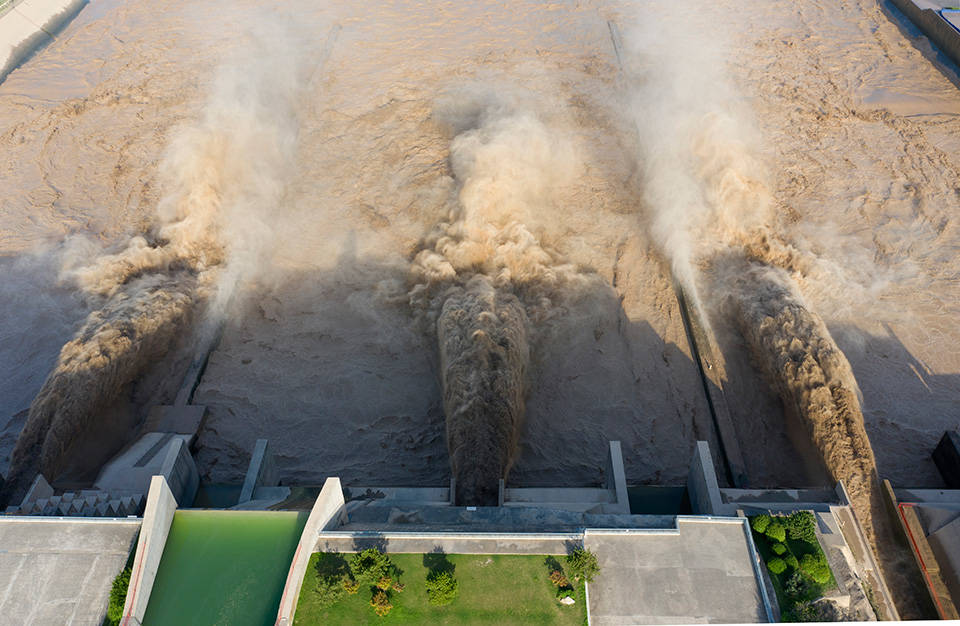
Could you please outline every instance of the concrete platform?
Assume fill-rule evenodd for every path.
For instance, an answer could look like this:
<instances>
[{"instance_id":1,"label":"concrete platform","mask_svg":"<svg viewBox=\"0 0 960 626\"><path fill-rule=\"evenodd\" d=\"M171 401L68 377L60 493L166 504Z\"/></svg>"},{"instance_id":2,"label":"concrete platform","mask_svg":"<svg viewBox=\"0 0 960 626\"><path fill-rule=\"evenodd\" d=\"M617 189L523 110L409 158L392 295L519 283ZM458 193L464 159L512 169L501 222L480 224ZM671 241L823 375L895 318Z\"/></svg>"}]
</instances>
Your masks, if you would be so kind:
<instances>
[{"instance_id":1,"label":"concrete platform","mask_svg":"<svg viewBox=\"0 0 960 626\"><path fill-rule=\"evenodd\" d=\"M589 588L589 609L592 625L704 623L753 623L770 621L765 596L757 576L748 534L742 521L693 520L679 518L676 530L631 532L593 531L585 532L584 545L598 556L601 571Z\"/></svg>"},{"instance_id":2,"label":"concrete platform","mask_svg":"<svg viewBox=\"0 0 960 626\"><path fill-rule=\"evenodd\" d=\"M195 496L199 481L195 464L187 449L192 435L172 433L152 432L143 436L105 465L95 483L97 489L120 495L144 494L148 492L153 475L162 475L167 479L176 498L184 506L189 506Z\"/></svg>"},{"instance_id":3,"label":"concrete platform","mask_svg":"<svg viewBox=\"0 0 960 626\"><path fill-rule=\"evenodd\" d=\"M84 520L18 517L14 518L0 518L0 622L8 626L49 624L66 625L100 626L105 615L113 578L123 569L140 526L140 520L116 520L94 519Z\"/></svg>"}]
</instances>

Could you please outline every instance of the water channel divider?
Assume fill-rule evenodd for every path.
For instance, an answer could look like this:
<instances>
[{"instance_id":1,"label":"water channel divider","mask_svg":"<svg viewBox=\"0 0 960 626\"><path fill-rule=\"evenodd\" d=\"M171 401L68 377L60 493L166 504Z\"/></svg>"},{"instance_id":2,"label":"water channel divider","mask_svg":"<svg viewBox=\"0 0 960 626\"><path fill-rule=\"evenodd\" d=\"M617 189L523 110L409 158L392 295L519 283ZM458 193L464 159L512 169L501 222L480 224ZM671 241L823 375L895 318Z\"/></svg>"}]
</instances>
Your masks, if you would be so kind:
<instances>
[{"instance_id":1,"label":"water channel divider","mask_svg":"<svg viewBox=\"0 0 960 626\"><path fill-rule=\"evenodd\" d=\"M340 524L346 522L345 502L340 479L335 476L326 479L320 493L315 501L303 530L292 560L282 594L275 624L279 626L287 626L293 623L303 581L310 558L316 547L320 533L333 523Z\"/></svg>"},{"instance_id":2,"label":"water channel divider","mask_svg":"<svg viewBox=\"0 0 960 626\"><path fill-rule=\"evenodd\" d=\"M177 501L163 476L154 476L151 480L142 523L120 626L141 626L166 543L177 506Z\"/></svg>"}]
</instances>

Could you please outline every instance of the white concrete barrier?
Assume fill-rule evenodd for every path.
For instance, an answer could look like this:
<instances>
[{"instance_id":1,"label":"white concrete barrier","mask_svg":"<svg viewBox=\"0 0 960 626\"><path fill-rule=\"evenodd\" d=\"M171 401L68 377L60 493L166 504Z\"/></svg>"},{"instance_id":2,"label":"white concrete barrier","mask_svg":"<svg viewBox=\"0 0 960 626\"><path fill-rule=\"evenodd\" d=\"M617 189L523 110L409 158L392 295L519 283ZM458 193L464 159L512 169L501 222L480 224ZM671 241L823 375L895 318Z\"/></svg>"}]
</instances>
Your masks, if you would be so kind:
<instances>
[{"instance_id":1,"label":"white concrete barrier","mask_svg":"<svg viewBox=\"0 0 960 626\"><path fill-rule=\"evenodd\" d=\"M142 624L166 542L177 506L177 501L163 476L154 476L151 482L137 546L121 622L121 626L138 626Z\"/></svg>"},{"instance_id":2,"label":"white concrete barrier","mask_svg":"<svg viewBox=\"0 0 960 626\"><path fill-rule=\"evenodd\" d=\"M15 0L12 7L0 11L0 82L39 46L51 41L58 30L77 15L82 8L87 4L88 0L22 0L18 2Z\"/></svg>"},{"instance_id":3,"label":"white concrete barrier","mask_svg":"<svg viewBox=\"0 0 960 626\"><path fill-rule=\"evenodd\" d=\"M310 557L314 551L320 532L327 528L334 521L340 522L345 521L345 503L340 478L327 478L304 527L289 570L277 615L276 626L292 625L303 580Z\"/></svg>"}]
</instances>

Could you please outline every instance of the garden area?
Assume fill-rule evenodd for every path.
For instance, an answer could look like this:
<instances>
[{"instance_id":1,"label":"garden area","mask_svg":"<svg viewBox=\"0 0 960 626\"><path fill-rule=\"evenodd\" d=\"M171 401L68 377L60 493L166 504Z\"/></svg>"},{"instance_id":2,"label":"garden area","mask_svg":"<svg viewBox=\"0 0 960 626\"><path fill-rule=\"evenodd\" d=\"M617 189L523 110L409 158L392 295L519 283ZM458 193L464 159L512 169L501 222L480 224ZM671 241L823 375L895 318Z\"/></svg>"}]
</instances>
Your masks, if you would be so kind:
<instances>
[{"instance_id":1,"label":"garden area","mask_svg":"<svg viewBox=\"0 0 960 626\"><path fill-rule=\"evenodd\" d=\"M379 624L383 623L436 624L566 624L580 626L586 624L585 580L590 580L597 571L596 559L589 551L576 550L567 556L527 555L482 555L448 554L439 551L425 554L385 554L374 548L359 553L316 553L312 555L302 586L294 624Z\"/></svg>"},{"instance_id":2,"label":"garden area","mask_svg":"<svg viewBox=\"0 0 960 626\"><path fill-rule=\"evenodd\" d=\"M759 553L769 571L781 610L781 621L790 622L823 621L822 605L815 602L837 586L824 553L816 537L815 520L811 512L804 511L782 516L759 515L750 517L752 533Z\"/></svg>"}]
</instances>

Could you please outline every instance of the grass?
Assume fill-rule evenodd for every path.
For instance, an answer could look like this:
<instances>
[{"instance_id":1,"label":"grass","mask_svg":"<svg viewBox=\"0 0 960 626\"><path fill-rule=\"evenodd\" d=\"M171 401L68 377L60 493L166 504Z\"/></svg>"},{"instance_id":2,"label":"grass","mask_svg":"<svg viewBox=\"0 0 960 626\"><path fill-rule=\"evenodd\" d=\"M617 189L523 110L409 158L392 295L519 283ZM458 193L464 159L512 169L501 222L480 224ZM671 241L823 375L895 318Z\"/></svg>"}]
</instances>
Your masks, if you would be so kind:
<instances>
[{"instance_id":1,"label":"grass","mask_svg":"<svg viewBox=\"0 0 960 626\"><path fill-rule=\"evenodd\" d=\"M549 579L550 568L546 556L494 555L389 554L391 561L403 572L400 577L405 590L389 594L394 608L383 618L376 616L370 604L371 590L363 587L356 595L348 595L328 608L320 608L315 591L317 582L316 564L320 554L314 553L311 558L304 580L295 619L297 625L328 624L535 624L586 625L585 591L582 582L576 592L576 604L569 606L561 605L556 598L556 589ZM426 576L438 558L445 559L447 568L452 566L454 575L459 582L459 594L451 604L440 607L430 606L425 587ZM552 557L562 563L564 557ZM352 554L343 554L348 560Z\"/></svg>"}]
</instances>

